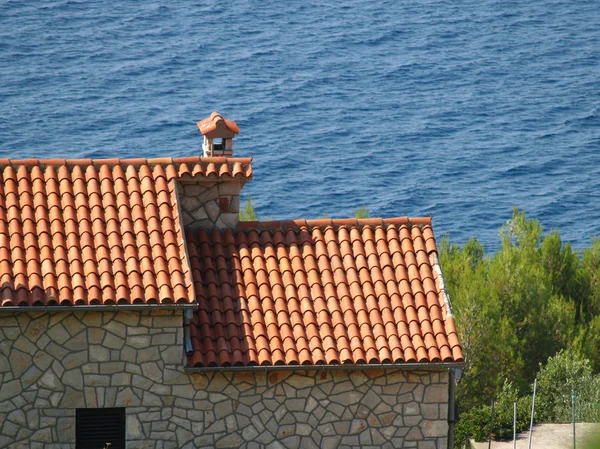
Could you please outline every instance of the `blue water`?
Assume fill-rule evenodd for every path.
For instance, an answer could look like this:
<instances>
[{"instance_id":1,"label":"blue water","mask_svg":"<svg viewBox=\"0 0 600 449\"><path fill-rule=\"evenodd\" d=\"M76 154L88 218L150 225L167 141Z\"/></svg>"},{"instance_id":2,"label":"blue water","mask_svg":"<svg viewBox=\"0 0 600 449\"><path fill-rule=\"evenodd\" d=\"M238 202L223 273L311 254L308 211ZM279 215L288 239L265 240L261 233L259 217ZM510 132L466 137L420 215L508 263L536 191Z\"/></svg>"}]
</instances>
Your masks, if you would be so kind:
<instances>
[{"instance_id":1,"label":"blue water","mask_svg":"<svg viewBox=\"0 0 600 449\"><path fill-rule=\"evenodd\" d=\"M365 203L373 216L433 215L437 235L448 233L456 243L475 235L492 251L498 247L498 230L516 204L580 248L587 245L600 228L600 1L465 1L373 2L368 0L283 2L279 1L197 2L182 0L167 2L111 1L0 1L0 154L4 157L145 157L201 154L201 139L194 122L216 110L237 122L242 130L233 147L237 156L253 155L255 179L247 185L261 217L288 218L346 217Z\"/></svg>"}]
</instances>

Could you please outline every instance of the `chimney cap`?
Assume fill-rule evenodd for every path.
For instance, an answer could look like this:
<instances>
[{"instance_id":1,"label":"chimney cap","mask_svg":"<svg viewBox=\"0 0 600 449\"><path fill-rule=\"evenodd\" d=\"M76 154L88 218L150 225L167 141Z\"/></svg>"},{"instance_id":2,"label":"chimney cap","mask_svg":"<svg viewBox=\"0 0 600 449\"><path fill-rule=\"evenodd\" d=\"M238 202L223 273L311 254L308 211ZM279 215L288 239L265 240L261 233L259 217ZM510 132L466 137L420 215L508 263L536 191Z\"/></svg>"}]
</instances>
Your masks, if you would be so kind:
<instances>
[{"instance_id":1,"label":"chimney cap","mask_svg":"<svg viewBox=\"0 0 600 449\"><path fill-rule=\"evenodd\" d=\"M232 138L239 133L239 128L235 122L224 118L216 111L211 114L210 117L196 123L201 134L209 138Z\"/></svg>"}]
</instances>

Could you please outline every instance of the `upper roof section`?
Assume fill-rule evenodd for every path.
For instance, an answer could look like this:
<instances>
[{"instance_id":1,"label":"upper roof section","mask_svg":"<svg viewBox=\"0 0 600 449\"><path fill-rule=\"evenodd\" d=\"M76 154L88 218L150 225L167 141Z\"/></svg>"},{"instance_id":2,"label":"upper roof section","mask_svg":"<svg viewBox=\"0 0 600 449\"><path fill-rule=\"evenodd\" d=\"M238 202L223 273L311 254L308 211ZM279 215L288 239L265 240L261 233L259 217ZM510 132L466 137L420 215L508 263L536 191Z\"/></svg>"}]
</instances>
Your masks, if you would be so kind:
<instances>
[{"instance_id":1,"label":"upper roof section","mask_svg":"<svg viewBox=\"0 0 600 449\"><path fill-rule=\"evenodd\" d=\"M250 159L185 157L187 158L76 160L52 159L0 160L0 306L104 305L111 304L128 305L151 304L164 306L194 304L195 300L180 221L175 188L175 179L249 179L252 173Z\"/></svg>"},{"instance_id":2,"label":"upper roof section","mask_svg":"<svg viewBox=\"0 0 600 449\"><path fill-rule=\"evenodd\" d=\"M231 120L223 118L219 113L215 111L211 115L210 117L196 123L202 135L211 138L232 138L241 131L235 122Z\"/></svg>"},{"instance_id":3,"label":"upper roof section","mask_svg":"<svg viewBox=\"0 0 600 449\"><path fill-rule=\"evenodd\" d=\"M436 246L429 218L409 219L405 217L392 219L306 220L287 222L241 223L238 230L187 232L188 250L198 305L190 326L192 349L188 354L188 365L196 367L218 366L353 364L412 363L459 363L464 361L438 262Z\"/></svg>"}]
</instances>

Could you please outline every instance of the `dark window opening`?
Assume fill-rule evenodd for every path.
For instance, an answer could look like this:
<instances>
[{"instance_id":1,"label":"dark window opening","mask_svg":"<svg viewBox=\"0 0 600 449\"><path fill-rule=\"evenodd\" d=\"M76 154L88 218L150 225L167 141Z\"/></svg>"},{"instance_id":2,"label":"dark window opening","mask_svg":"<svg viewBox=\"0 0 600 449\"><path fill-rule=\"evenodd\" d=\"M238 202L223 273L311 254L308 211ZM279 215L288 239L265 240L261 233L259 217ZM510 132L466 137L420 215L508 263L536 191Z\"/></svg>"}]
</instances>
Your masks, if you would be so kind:
<instances>
[{"instance_id":1,"label":"dark window opening","mask_svg":"<svg viewBox=\"0 0 600 449\"><path fill-rule=\"evenodd\" d=\"M106 443L110 443L109 449L125 449L125 408L101 408L97 409L76 409L76 449L103 449L106 445Z\"/></svg>"},{"instance_id":2,"label":"dark window opening","mask_svg":"<svg viewBox=\"0 0 600 449\"><path fill-rule=\"evenodd\" d=\"M213 151L221 151L221 152L225 150L225 139L221 138L214 138L213 141Z\"/></svg>"}]
</instances>

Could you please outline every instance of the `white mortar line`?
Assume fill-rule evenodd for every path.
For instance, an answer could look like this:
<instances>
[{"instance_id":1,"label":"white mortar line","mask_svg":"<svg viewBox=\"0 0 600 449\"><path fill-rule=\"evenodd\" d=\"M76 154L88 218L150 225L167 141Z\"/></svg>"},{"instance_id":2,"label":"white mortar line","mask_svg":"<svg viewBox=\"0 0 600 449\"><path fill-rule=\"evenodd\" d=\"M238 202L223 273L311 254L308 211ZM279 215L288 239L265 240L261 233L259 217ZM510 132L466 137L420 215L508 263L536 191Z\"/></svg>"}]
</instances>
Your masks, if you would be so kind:
<instances>
[{"instance_id":1,"label":"white mortar line","mask_svg":"<svg viewBox=\"0 0 600 449\"><path fill-rule=\"evenodd\" d=\"M445 303L447 308L447 316L453 316L453 311L452 306L449 295L447 291L444 277L440 266L438 257L436 252L432 252L431 256L432 256L434 260L433 269L437 276L439 284L439 288L443 294Z\"/></svg>"}]
</instances>

